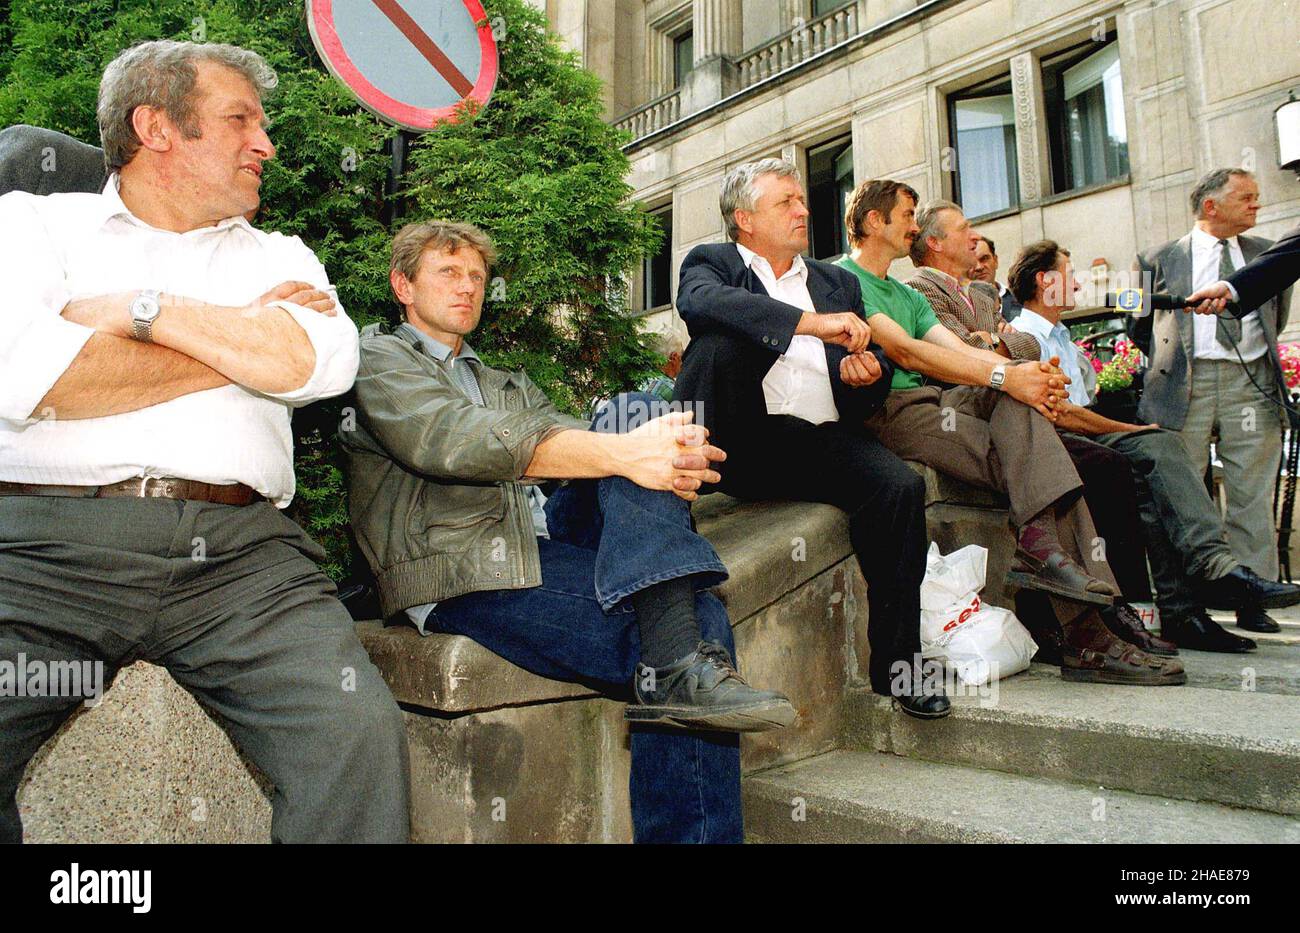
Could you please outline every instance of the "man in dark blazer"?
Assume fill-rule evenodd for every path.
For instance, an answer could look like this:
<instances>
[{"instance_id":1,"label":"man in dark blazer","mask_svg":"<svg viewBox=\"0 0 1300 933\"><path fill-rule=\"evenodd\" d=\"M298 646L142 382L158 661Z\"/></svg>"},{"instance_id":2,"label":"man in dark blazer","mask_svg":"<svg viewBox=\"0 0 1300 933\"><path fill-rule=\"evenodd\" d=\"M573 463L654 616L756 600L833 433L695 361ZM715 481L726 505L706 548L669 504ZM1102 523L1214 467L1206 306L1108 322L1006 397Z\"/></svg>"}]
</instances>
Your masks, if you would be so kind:
<instances>
[{"instance_id":1,"label":"man in dark blazer","mask_svg":"<svg viewBox=\"0 0 1300 933\"><path fill-rule=\"evenodd\" d=\"M103 151L59 132L18 123L0 130L0 192L23 191L40 195L77 192L96 193L103 189L106 179L106 170Z\"/></svg>"},{"instance_id":2,"label":"man in dark blazer","mask_svg":"<svg viewBox=\"0 0 1300 933\"><path fill-rule=\"evenodd\" d=\"M948 714L950 702L929 678L920 677L919 590L926 566L925 484L919 475L860 428L864 420L884 403L893 369L861 316L862 296L854 276L829 264L801 257L808 244L808 212L796 169L782 160L767 159L733 168L722 184L721 208L731 242L695 247L682 263L676 306L691 334L673 399L692 404L715 444L728 451L717 489L743 499L787 499L827 502L849 513L850 537L869 588L870 685L877 693L895 696L905 712L924 719Z\"/></svg>"},{"instance_id":3,"label":"man in dark blazer","mask_svg":"<svg viewBox=\"0 0 1300 933\"><path fill-rule=\"evenodd\" d=\"M1021 312L1022 306L1009 287L996 280L1000 263L994 241L980 234L976 247L976 264L970 273L972 290L976 290L976 282L981 287L986 286L997 300L1004 321L1009 323Z\"/></svg>"},{"instance_id":4,"label":"man in dark blazer","mask_svg":"<svg viewBox=\"0 0 1300 933\"><path fill-rule=\"evenodd\" d=\"M1265 579L1277 580L1278 566L1272 496L1281 455L1282 399L1286 398L1277 349L1277 334L1285 327L1290 295L1274 293L1239 317L1190 316L1179 311L1155 311L1128 319L1127 330L1148 359L1138 418L1180 433L1194 466L1201 470L1208 464L1211 436L1217 432L1228 502L1226 529L1235 558ZM1235 168L1211 171L1195 186L1190 201L1197 223L1185 237L1141 253L1136 264L1144 286L1153 292L1186 295L1230 277L1273 245L1266 239L1242 235L1254 225L1259 205L1259 186L1250 172ZM1238 626L1249 631L1276 632L1280 628L1262 609L1242 609L1237 613Z\"/></svg>"}]
</instances>

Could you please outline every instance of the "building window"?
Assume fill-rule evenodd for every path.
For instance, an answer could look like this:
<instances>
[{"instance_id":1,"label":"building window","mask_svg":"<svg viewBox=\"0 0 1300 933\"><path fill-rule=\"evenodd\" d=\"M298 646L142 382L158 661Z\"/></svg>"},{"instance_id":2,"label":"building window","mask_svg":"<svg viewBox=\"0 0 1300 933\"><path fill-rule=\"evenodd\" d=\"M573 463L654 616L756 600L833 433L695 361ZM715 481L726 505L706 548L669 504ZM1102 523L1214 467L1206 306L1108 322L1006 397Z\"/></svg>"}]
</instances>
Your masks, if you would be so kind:
<instances>
[{"instance_id":1,"label":"building window","mask_svg":"<svg viewBox=\"0 0 1300 933\"><path fill-rule=\"evenodd\" d=\"M949 97L949 135L955 151L953 186L954 200L961 204L967 216L977 217L1016 207L1019 202L1018 169L1013 96L1009 78L1002 78Z\"/></svg>"},{"instance_id":2,"label":"building window","mask_svg":"<svg viewBox=\"0 0 1300 933\"><path fill-rule=\"evenodd\" d=\"M693 32L689 31L673 37L673 84L674 88L681 87L694 64Z\"/></svg>"},{"instance_id":3,"label":"building window","mask_svg":"<svg viewBox=\"0 0 1300 933\"><path fill-rule=\"evenodd\" d=\"M1127 136L1118 43L1113 39L1098 50L1095 42L1043 62L1043 86L1047 112L1050 155L1054 194L1100 184L1127 176L1129 169Z\"/></svg>"},{"instance_id":4,"label":"building window","mask_svg":"<svg viewBox=\"0 0 1300 933\"><path fill-rule=\"evenodd\" d=\"M642 310L647 311L672 304L671 284L673 245L672 211L670 206L650 213L663 231L663 237L658 248L654 254L645 258L643 262L642 283Z\"/></svg>"},{"instance_id":5,"label":"building window","mask_svg":"<svg viewBox=\"0 0 1300 933\"><path fill-rule=\"evenodd\" d=\"M848 244L844 221L848 200L854 188L853 153L850 137L845 137L809 150L807 154L810 221L810 255L816 259L831 259L848 252Z\"/></svg>"},{"instance_id":6,"label":"building window","mask_svg":"<svg viewBox=\"0 0 1300 933\"><path fill-rule=\"evenodd\" d=\"M848 0L812 0L810 13L812 18L817 18L847 5Z\"/></svg>"}]
</instances>

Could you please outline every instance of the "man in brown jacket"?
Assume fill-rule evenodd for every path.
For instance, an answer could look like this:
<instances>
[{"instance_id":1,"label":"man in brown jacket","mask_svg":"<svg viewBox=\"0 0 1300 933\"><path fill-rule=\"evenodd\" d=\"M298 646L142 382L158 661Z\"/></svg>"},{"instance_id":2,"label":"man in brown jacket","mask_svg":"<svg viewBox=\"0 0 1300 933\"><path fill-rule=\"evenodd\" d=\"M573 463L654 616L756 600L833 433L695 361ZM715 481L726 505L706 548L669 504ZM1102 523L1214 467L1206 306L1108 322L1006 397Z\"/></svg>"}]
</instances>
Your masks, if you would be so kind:
<instances>
[{"instance_id":1,"label":"man in brown jacket","mask_svg":"<svg viewBox=\"0 0 1300 933\"><path fill-rule=\"evenodd\" d=\"M1085 484L1096 492L1087 498L1117 576L1130 577L1130 568L1145 576L1145 563L1124 542L1141 536L1149 547L1164 635L1181 647L1224 652L1249 651L1255 646L1251 640L1230 634L1211 621L1204 607L1250 609L1291 604L1300 595L1289 587L1259 578L1232 557L1221 519L1175 435L1152 426L1122 424L1101 417L1087 407L1091 403L1080 379L1071 385L1071 403L1064 406L1056 424ZM910 283L928 297L941 321L968 345L987 348L993 343L1011 359L1042 359L1059 351L1043 346L1023 328L998 335L992 294L982 286L961 290L962 271L974 265L974 244L978 239L957 204L938 200L924 206L917 216L921 233L913 244L912 257L919 270ZM1019 301L1044 300L1044 286L1034 278L1057 276L1075 285L1067 251L1048 240L1022 249L1008 277ZM1100 454L1103 448L1129 465L1141 522L1140 531L1125 531L1126 516L1133 516L1133 505L1119 503L1114 491L1119 485L1113 465ZM1107 622L1123 638L1125 630L1140 638L1140 622L1122 607ZM1074 286L1047 297L1074 306ZM1063 363L1072 372L1074 360Z\"/></svg>"}]
</instances>

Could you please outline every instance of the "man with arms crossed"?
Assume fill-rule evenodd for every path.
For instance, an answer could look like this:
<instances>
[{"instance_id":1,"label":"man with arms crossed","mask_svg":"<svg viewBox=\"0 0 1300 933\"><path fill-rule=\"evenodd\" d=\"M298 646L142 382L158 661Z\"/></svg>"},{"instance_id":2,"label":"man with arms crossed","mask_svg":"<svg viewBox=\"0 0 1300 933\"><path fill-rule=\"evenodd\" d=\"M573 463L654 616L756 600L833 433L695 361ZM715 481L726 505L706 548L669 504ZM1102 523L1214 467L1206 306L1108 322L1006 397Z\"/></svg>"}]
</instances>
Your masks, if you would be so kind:
<instances>
[{"instance_id":1,"label":"man with arms crossed","mask_svg":"<svg viewBox=\"0 0 1300 933\"><path fill-rule=\"evenodd\" d=\"M349 457L351 515L358 542L377 577L384 616L403 612L422 632L459 633L539 676L590 684L612 695L634 694L625 714L632 728L631 803L635 837L638 842L738 842L741 838L738 732L780 728L796 715L785 696L749 687L733 667L734 647L726 610L708 588L727 576L711 545L691 527L689 505L701 483L718 480L710 462L725 459L688 412L649 417L667 405L645 394L619 396L598 411L593 428L560 413L526 375L486 367L465 340L478 325L494 249L486 234L469 224L438 221L406 225L394 238L389 281L406 320L395 328L371 324L362 334L355 429L339 431ZM538 482L575 479L544 501Z\"/></svg>"},{"instance_id":2,"label":"man with arms crossed","mask_svg":"<svg viewBox=\"0 0 1300 933\"><path fill-rule=\"evenodd\" d=\"M1182 684L1186 678L1180 663L1146 653L1114 636L1094 606L1109 606L1117 594L1114 578L1104 560L1091 561L1096 532L1081 493L1079 478L1048 417L1057 418L1055 407L1066 389L1056 361L1015 364L995 352L968 347L941 323L921 294L887 275L891 262L908 254L919 229L915 221L916 192L897 182L875 179L857 187L845 216L853 251L839 261L863 282L868 324L897 365L893 395L868 424L892 451L969 482L1006 493L1010 501L1010 519L1017 532L1016 561L1007 581L1048 593L1063 632L1061 659L1063 678L1074 681L1145 685ZM945 390L923 384L924 376L956 387ZM1040 379L1051 378L1040 390Z\"/></svg>"},{"instance_id":3,"label":"man with arms crossed","mask_svg":"<svg viewBox=\"0 0 1300 933\"><path fill-rule=\"evenodd\" d=\"M405 733L400 710L355 636L352 621L317 565L324 552L280 512L294 494L290 408L346 391L357 367L357 331L337 303L323 267L297 238L261 233L242 217L258 206L263 164L274 156L260 100L276 75L256 53L229 46L158 41L125 50L104 72L97 113L110 177L101 194L5 195L0 208L0 545L0 660L102 661L108 677L139 658L164 666L224 722L234 739L274 784L272 837L281 841L407 841L409 824ZM78 697L0 696L0 841L22 839L15 792L28 760L74 711Z\"/></svg>"}]
</instances>

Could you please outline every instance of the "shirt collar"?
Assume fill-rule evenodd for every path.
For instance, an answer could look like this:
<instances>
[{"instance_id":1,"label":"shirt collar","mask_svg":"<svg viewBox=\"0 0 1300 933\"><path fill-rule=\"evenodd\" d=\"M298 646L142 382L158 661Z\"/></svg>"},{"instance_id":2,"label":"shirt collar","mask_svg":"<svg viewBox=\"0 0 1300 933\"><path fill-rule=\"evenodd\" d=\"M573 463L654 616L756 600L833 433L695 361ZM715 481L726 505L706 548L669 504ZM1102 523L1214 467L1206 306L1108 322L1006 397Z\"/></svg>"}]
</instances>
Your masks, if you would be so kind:
<instances>
[{"instance_id":1,"label":"shirt collar","mask_svg":"<svg viewBox=\"0 0 1300 933\"><path fill-rule=\"evenodd\" d=\"M451 347L425 333L407 322L403 322L396 330L413 338L434 358L446 364L453 353ZM469 359L481 365L481 360L466 341L462 341L460 352L456 355L455 359Z\"/></svg>"},{"instance_id":2,"label":"shirt collar","mask_svg":"<svg viewBox=\"0 0 1300 933\"><path fill-rule=\"evenodd\" d=\"M146 229L157 229L134 215L124 203L120 195L120 173L113 173L109 175L101 195L101 214L95 218L99 223L98 229L112 219L119 217L136 226ZM241 214L222 220L210 227L202 227L185 233L209 232L223 230L233 227L241 227L251 232L255 230Z\"/></svg>"},{"instance_id":3,"label":"shirt collar","mask_svg":"<svg viewBox=\"0 0 1300 933\"><path fill-rule=\"evenodd\" d=\"M1062 322L1053 324L1046 318L1025 306L1018 317L1024 317L1023 325L1017 325L1017 329L1041 329L1042 333L1054 334L1061 330L1067 330Z\"/></svg>"},{"instance_id":4,"label":"shirt collar","mask_svg":"<svg viewBox=\"0 0 1300 933\"><path fill-rule=\"evenodd\" d=\"M744 263L748 267L753 268L755 264L761 262L765 269L775 280L775 275L770 263L767 259L739 243L734 243ZM780 281L793 276L806 279L807 267L802 255L796 255L789 270L776 281Z\"/></svg>"},{"instance_id":5,"label":"shirt collar","mask_svg":"<svg viewBox=\"0 0 1300 933\"><path fill-rule=\"evenodd\" d=\"M1205 249L1209 249L1216 248L1219 242L1219 238L1209 233L1198 226L1195 226L1192 231L1193 246ZM1236 235L1225 238L1230 245L1239 248L1238 237Z\"/></svg>"},{"instance_id":6,"label":"shirt collar","mask_svg":"<svg viewBox=\"0 0 1300 933\"><path fill-rule=\"evenodd\" d=\"M939 276L955 290L963 295L967 295L967 289L963 287L958 279L945 271L933 266L925 266L924 268Z\"/></svg>"}]
</instances>

